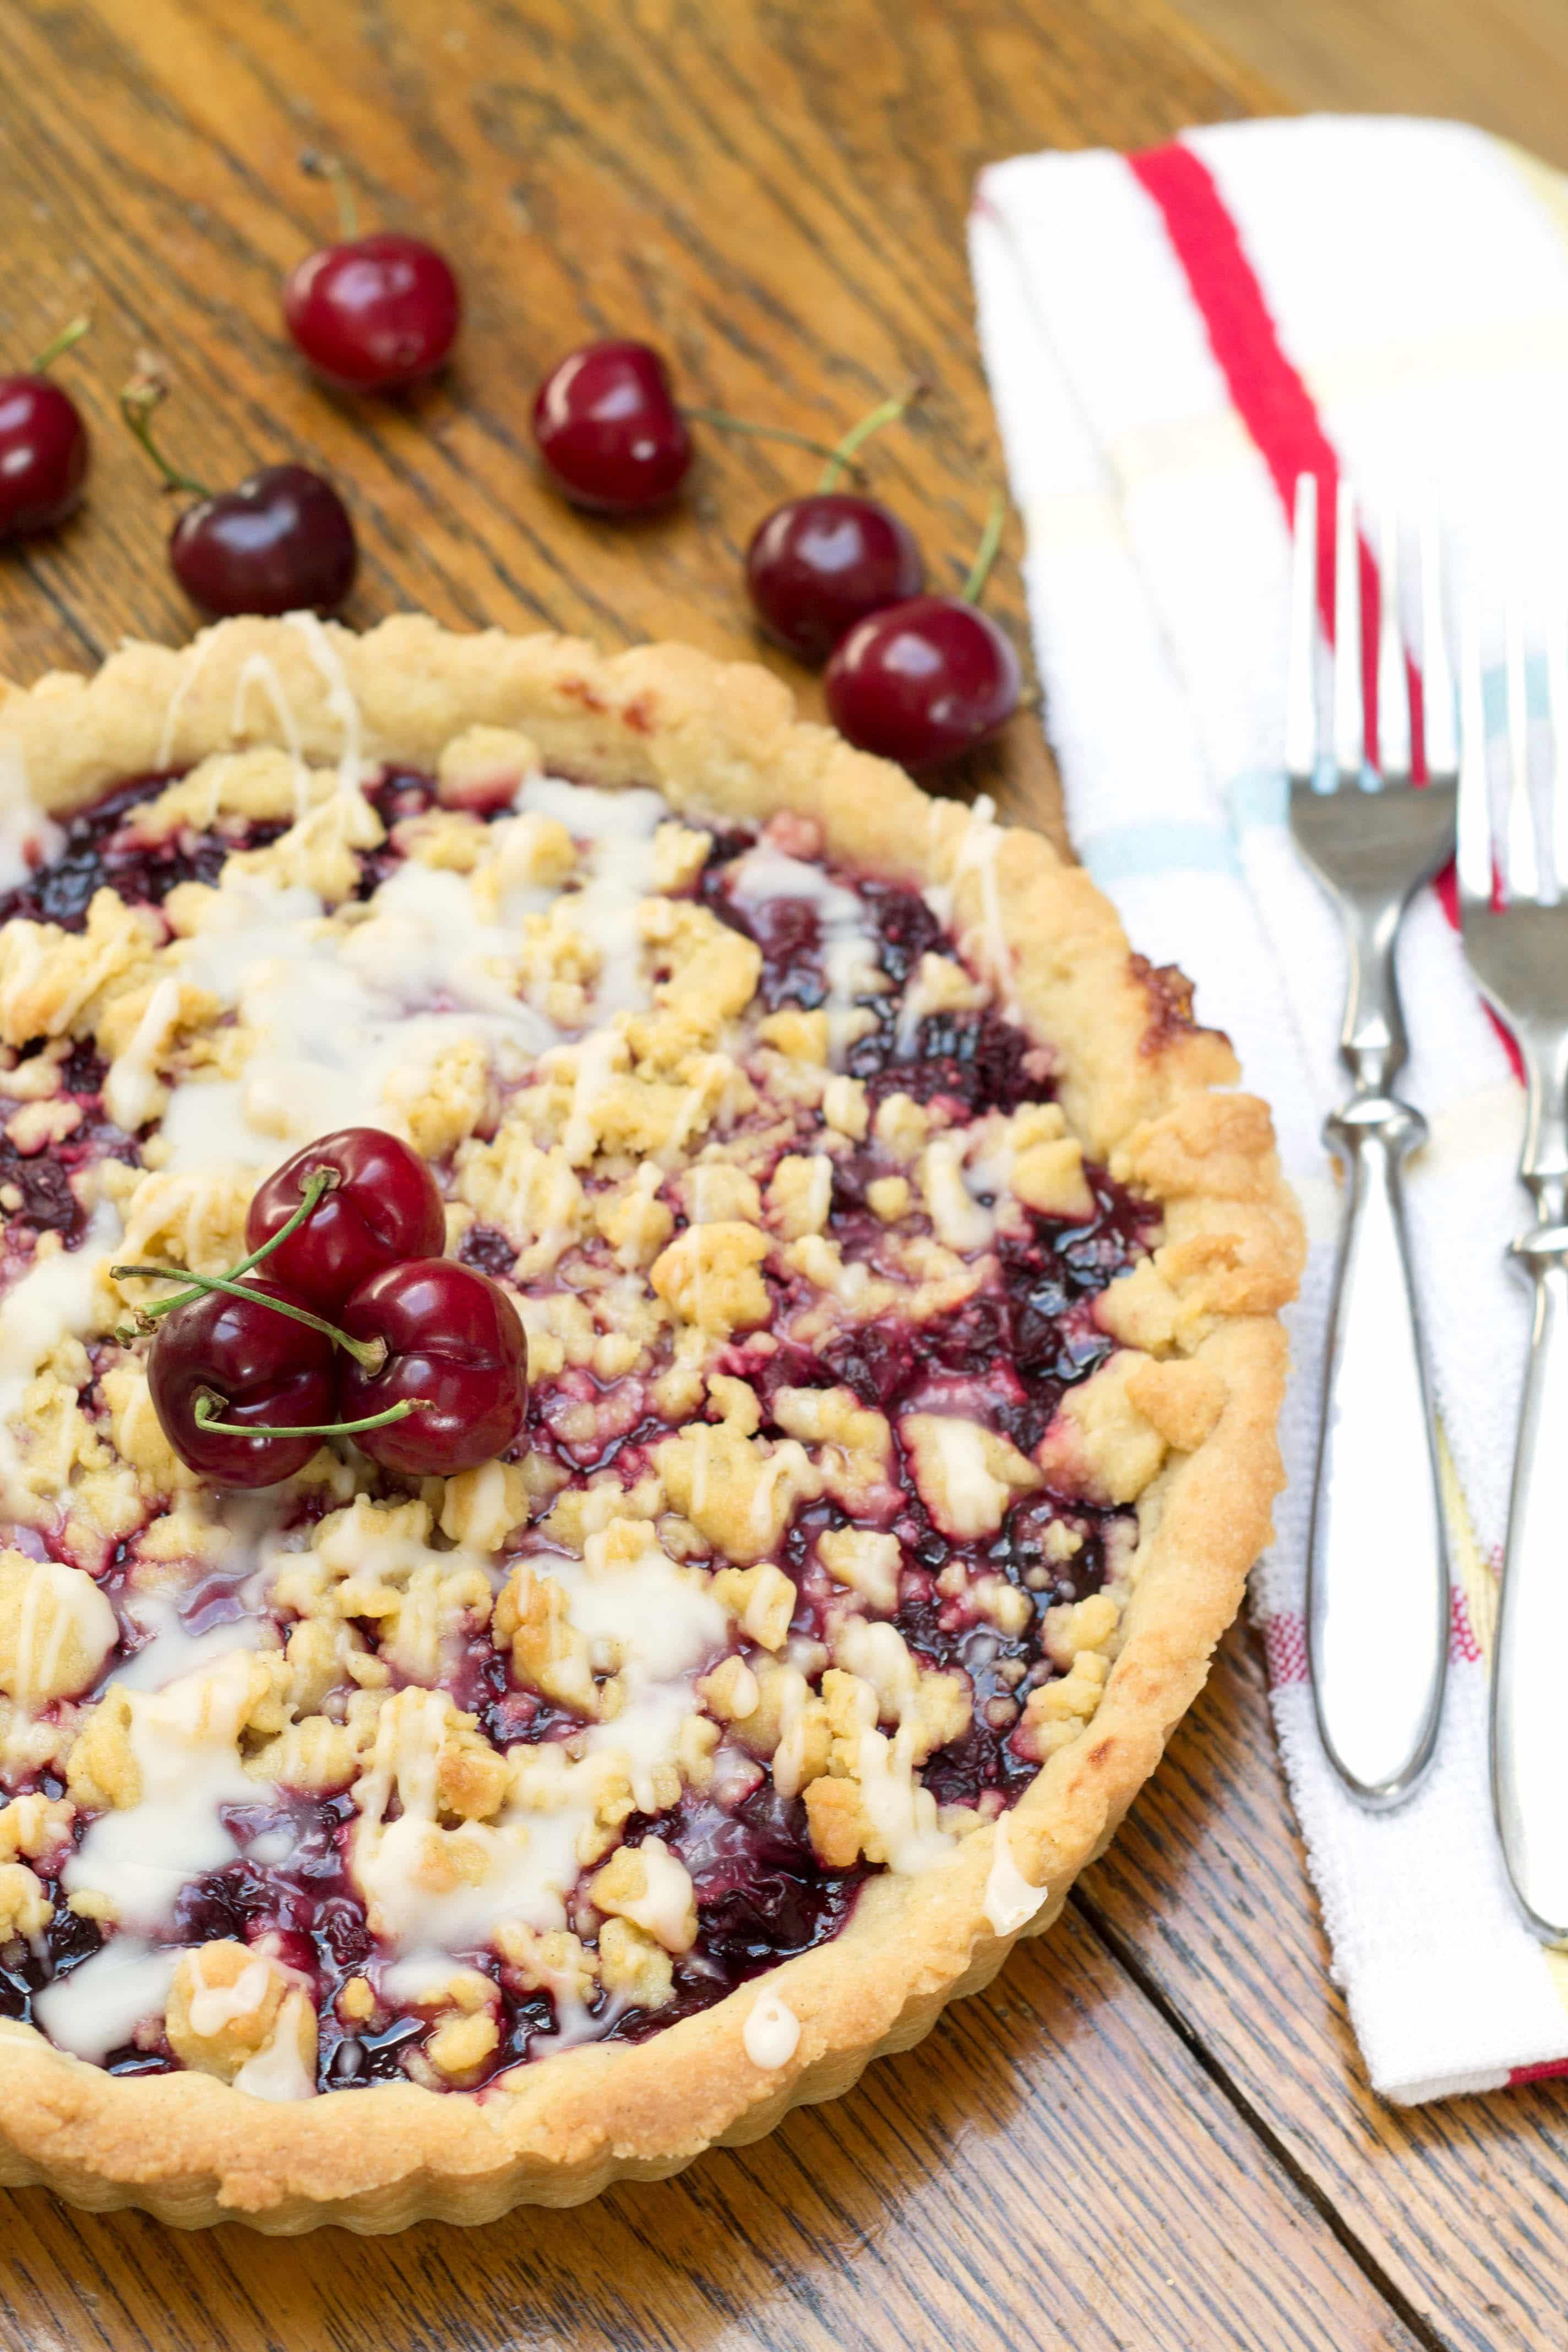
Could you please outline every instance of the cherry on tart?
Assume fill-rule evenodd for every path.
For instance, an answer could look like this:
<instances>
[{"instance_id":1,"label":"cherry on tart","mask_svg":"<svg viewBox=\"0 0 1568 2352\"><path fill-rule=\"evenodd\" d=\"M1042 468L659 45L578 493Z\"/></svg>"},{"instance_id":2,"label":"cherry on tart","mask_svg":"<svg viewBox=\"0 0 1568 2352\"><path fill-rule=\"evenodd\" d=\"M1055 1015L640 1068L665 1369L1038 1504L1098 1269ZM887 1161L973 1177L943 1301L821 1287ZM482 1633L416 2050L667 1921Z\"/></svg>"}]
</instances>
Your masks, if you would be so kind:
<instances>
[{"instance_id":1,"label":"cherry on tart","mask_svg":"<svg viewBox=\"0 0 1568 2352\"><path fill-rule=\"evenodd\" d=\"M148 1361L148 1382L153 1406L168 1441L186 1466L219 1486L246 1488L269 1486L297 1474L320 1448L321 1426L334 1419L333 1344L331 1338L277 1308L295 1304L279 1286L258 1278L231 1290L212 1289L177 1307L159 1323Z\"/></svg>"},{"instance_id":2,"label":"cherry on tart","mask_svg":"<svg viewBox=\"0 0 1568 2352\"><path fill-rule=\"evenodd\" d=\"M285 321L291 339L316 373L337 390L358 394L404 391L433 376L448 360L461 323L462 301L458 278L443 255L422 239L391 230L359 236L352 194L341 164L328 161L309 166L332 180L338 197L343 236L298 262L284 282L282 300Z\"/></svg>"},{"instance_id":3,"label":"cherry on tart","mask_svg":"<svg viewBox=\"0 0 1568 2352\"><path fill-rule=\"evenodd\" d=\"M857 625L834 652L825 677L828 713L840 732L859 748L916 769L938 765L980 747L998 732L1018 708L1022 679L1019 660L1008 636L975 603L1001 532L999 510L961 597L921 596L874 613Z\"/></svg>"},{"instance_id":4,"label":"cherry on tart","mask_svg":"<svg viewBox=\"0 0 1568 2352\"><path fill-rule=\"evenodd\" d=\"M231 490L216 494L170 464L151 437L151 417L167 389L152 379L140 379L124 389L120 401L127 425L153 458L168 488L194 492L197 499L174 523L168 546L171 568L194 604L214 618L247 614L276 616L293 611L335 612L353 588L358 564L357 541L348 509L331 484L310 468L290 463L258 467Z\"/></svg>"},{"instance_id":5,"label":"cherry on tart","mask_svg":"<svg viewBox=\"0 0 1568 2352\"><path fill-rule=\"evenodd\" d=\"M52 362L89 331L89 320L79 318L37 357L29 372L0 377L0 542L51 530L66 519L79 503L90 459L86 425L73 400L46 372Z\"/></svg>"},{"instance_id":6,"label":"cherry on tart","mask_svg":"<svg viewBox=\"0 0 1568 2352\"><path fill-rule=\"evenodd\" d=\"M385 1362L375 1371L350 1356L340 1358L337 1402L345 1422L362 1422L404 1405L408 1416L364 1432L357 1441L377 1462L405 1475L454 1475L492 1460L511 1445L522 1431L528 1399L526 1338L517 1310L500 1286L476 1268L447 1258L433 1257L405 1262L373 1275L340 1310L342 1328L356 1342L385 1344Z\"/></svg>"},{"instance_id":7,"label":"cherry on tart","mask_svg":"<svg viewBox=\"0 0 1568 2352\"><path fill-rule=\"evenodd\" d=\"M910 528L879 499L836 488L839 475L869 435L905 414L919 386L881 404L843 438L814 493L787 501L764 517L750 541L745 562L747 592L766 634L805 664L821 665L853 625L876 609L919 595L925 580L924 561Z\"/></svg>"},{"instance_id":8,"label":"cherry on tart","mask_svg":"<svg viewBox=\"0 0 1568 2352\"><path fill-rule=\"evenodd\" d=\"M247 1250L259 1252L298 1217L312 1175L328 1177L305 1219L268 1254L269 1276L321 1314L330 1315L370 1276L401 1260L440 1255L445 1243L445 1216L442 1199L427 1163L410 1146L384 1130L363 1127L338 1130L300 1150L264 1181L250 1204L246 1228Z\"/></svg>"}]
</instances>

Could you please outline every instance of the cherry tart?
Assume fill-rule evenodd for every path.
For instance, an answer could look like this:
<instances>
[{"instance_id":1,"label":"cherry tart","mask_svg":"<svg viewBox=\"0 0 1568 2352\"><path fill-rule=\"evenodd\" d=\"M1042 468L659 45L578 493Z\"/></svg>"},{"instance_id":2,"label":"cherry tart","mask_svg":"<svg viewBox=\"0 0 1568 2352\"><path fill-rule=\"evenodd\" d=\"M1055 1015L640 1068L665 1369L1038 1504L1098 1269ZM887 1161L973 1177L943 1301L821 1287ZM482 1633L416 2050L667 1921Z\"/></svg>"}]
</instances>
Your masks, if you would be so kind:
<instances>
[{"instance_id":1,"label":"cherry tart","mask_svg":"<svg viewBox=\"0 0 1568 2352\"><path fill-rule=\"evenodd\" d=\"M1161 1753L1267 1537L1299 1219L1279 1177L1268 1121L1179 977L1132 954L1107 903L1037 836L920 793L899 770L795 719L773 678L667 646L602 659L567 640L458 636L406 617L361 637L300 614L223 624L182 653L149 646L0 704L0 756L32 794L0 834L0 2131L8 2177L178 2218L381 2228L582 2198L841 2088L1049 1922Z\"/></svg>"}]
</instances>

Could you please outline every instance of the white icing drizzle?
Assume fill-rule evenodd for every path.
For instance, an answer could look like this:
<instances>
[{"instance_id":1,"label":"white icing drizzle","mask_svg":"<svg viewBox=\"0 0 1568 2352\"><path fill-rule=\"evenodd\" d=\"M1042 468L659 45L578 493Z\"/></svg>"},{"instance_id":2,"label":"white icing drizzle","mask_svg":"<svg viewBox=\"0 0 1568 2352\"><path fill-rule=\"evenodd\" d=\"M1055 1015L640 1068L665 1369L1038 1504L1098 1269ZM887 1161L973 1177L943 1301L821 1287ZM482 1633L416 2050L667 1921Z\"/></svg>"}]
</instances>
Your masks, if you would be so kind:
<instances>
[{"instance_id":1,"label":"white icing drizzle","mask_svg":"<svg viewBox=\"0 0 1568 2352\"><path fill-rule=\"evenodd\" d=\"M122 1613L132 1625L150 1638L130 1657L114 1667L105 1680L105 1685L146 1692L161 1690L173 1682L209 1669L222 1658L237 1651L253 1651L262 1645L268 1622L256 1614L222 1621L195 1634L189 1632L172 1597L157 1592L131 1592L121 1602Z\"/></svg>"},{"instance_id":2,"label":"white icing drizzle","mask_svg":"<svg viewBox=\"0 0 1568 2352\"><path fill-rule=\"evenodd\" d=\"M301 2054L299 2037L292 2028L305 1996L298 1990L286 1997L272 2039L242 2065L233 2080L235 2089L273 2103L291 2102L317 2096L318 2086Z\"/></svg>"},{"instance_id":3,"label":"white icing drizzle","mask_svg":"<svg viewBox=\"0 0 1568 2352\"><path fill-rule=\"evenodd\" d=\"M162 1094L154 1063L178 1015L181 986L175 974L165 974L156 984L129 1044L109 1066L103 1088L104 1106L115 1124L132 1136L154 1113Z\"/></svg>"},{"instance_id":4,"label":"white icing drizzle","mask_svg":"<svg viewBox=\"0 0 1568 2352\"><path fill-rule=\"evenodd\" d=\"M23 760L15 746L0 743L0 891L9 891L25 882L37 866L59 855L65 841L64 832L30 799Z\"/></svg>"},{"instance_id":5,"label":"white icing drizzle","mask_svg":"<svg viewBox=\"0 0 1568 2352\"><path fill-rule=\"evenodd\" d=\"M344 939L311 928L321 904L303 889L280 890L255 881L218 910L226 918L195 938L184 970L257 1033L258 1045L237 1080L190 1080L174 1087L162 1123L168 1167L185 1170L221 1160L269 1168L313 1136L347 1123L387 1124L391 1098L424 1091L441 1052L471 1039L505 1059L513 1076L554 1033L516 993L495 966L497 957L515 957L516 940L477 923L463 878L410 863L395 874L372 900L370 917ZM435 998L453 1009L421 1012Z\"/></svg>"},{"instance_id":6,"label":"white icing drizzle","mask_svg":"<svg viewBox=\"0 0 1568 2352\"><path fill-rule=\"evenodd\" d=\"M179 1952L172 1948L156 1947L132 1934L117 1933L101 1948L41 1990L32 2003L36 2019L57 2046L100 2064L110 2053L129 2042L137 2026L163 2014Z\"/></svg>"},{"instance_id":7,"label":"white icing drizzle","mask_svg":"<svg viewBox=\"0 0 1568 2352\"><path fill-rule=\"evenodd\" d=\"M180 1171L222 1160L266 1170L313 1136L348 1123L386 1124L398 1101L426 1090L437 1058L456 1045L473 1042L510 1081L563 1034L518 994L519 938L515 925L480 922L465 877L409 860L384 881L346 937L323 926L321 901L304 887L281 888L253 874L226 880L204 928L183 950L181 972L236 1012L258 1040L239 1078L191 1080L174 1086L162 1123L167 1166ZM519 804L561 820L587 847L584 885L560 900L602 958L594 996L595 1023L648 1001L635 909L651 887L653 834L665 805L653 792L610 793L537 776L521 786ZM613 1034L596 1028L581 1047L580 1108L585 1118L595 1087L605 1083L616 1045Z\"/></svg>"},{"instance_id":8,"label":"white icing drizzle","mask_svg":"<svg viewBox=\"0 0 1568 2352\"><path fill-rule=\"evenodd\" d=\"M735 861L730 869L731 898L742 911L751 912L776 898L802 899L812 905L817 919L826 996L831 1056L837 1064L858 1032L857 1000L884 991L888 984L876 957L877 932L866 903L858 894L835 882L818 868L763 842Z\"/></svg>"},{"instance_id":9,"label":"white icing drizzle","mask_svg":"<svg viewBox=\"0 0 1568 2352\"><path fill-rule=\"evenodd\" d=\"M462 1950L482 1947L503 1918L546 1930L566 1926L565 1896L579 1876L578 1841L594 1819L586 1768L577 1768L581 1795L552 1809L525 1811L512 1807L495 1823L469 1823L463 1833L468 1856L479 1864L473 1876L452 1885L432 1885L424 1864L430 1850L437 1818L436 1775L444 1716L440 1695L429 1692L418 1705L416 1738L408 1738L406 1716L401 1745L392 1711L384 1712L369 1767L353 1791L361 1811L353 1843L353 1873L386 1937L398 1948ZM395 1819L385 1818L395 1792L402 1808Z\"/></svg>"},{"instance_id":10,"label":"white icing drizzle","mask_svg":"<svg viewBox=\"0 0 1568 2352\"><path fill-rule=\"evenodd\" d=\"M523 781L513 803L519 813L535 812L561 822L575 839L590 845L589 874L579 890L565 895L562 902L575 928L597 948L602 961L595 992L596 1021L605 1022L619 1011L641 1009L648 1002L648 991L640 977L641 949L636 923L637 908L651 889L653 835L670 813L661 795L647 789L603 790L536 774Z\"/></svg>"},{"instance_id":11,"label":"white icing drizzle","mask_svg":"<svg viewBox=\"0 0 1568 2352\"><path fill-rule=\"evenodd\" d=\"M921 1183L937 1235L944 1244L963 1254L986 1248L994 1237L995 1215L977 1201L963 1163L972 1139L968 1131L961 1129L934 1136L925 1148L921 1165Z\"/></svg>"},{"instance_id":12,"label":"white icing drizzle","mask_svg":"<svg viewBox=\"0 0 1568 2352\"><path fill-rule=\"evenodd\" d=\"M234 1858L236 1843L219 1817L219 1806L254 1800L258 1786L242 1769L237 1742L251 1669L244 1654L231 1653L205 1670L180 1678L159 1692L133 1696L129 1738L140 1781L140 1802L105 1811L93 1821L61 1875L68 1894L89 1891L110 1896L124 1925L142 1931L166 1926L182 1886Z\"/></svg>"},{"instance_id":13,"label":"white icing drizzle","mask_svg":"<svg viewBox=\"0 0 1568 2352\"><path fill-rule=\"evenodd\" d=\"M153 761L154 770L161 772L166 770L172 761L179 716L195 688L212 651L217 633L213 627L199 633L179 664L178 681L166 704L163 723Z\"/></svg>"},{"instance_id":14,"label":"white icing drizzle","mask_svg":"<svg viewBox=\"0 0 1568 2352\"><path fill-rule=\"evenodd\" d=\"M231 1985L214 1986L202 1979L191 1994L188 2006L190 2028L200 2038L214 2038L230 2024L253 2014L266 2003L271 1982L271 1972L265 1958L258 1956L249 1960Z\"/></svg>"},{"instance_id":15,"label":"white icing drizzle","mask_svg":"<svg viewBox=\"0 0 1568 2352\"><path fill-rule=\"evenodd\" d=\"M327 709L341 724L342 746L338 765L338 782L340 791L362 790L363 780L362 713L348 680L347 671L323 624L313 612L300 611L283 615L285 625L300 632L310 656L327 687Z\"/></svg>"},{"instance_id":16,"label":"white icing drizzle","mask_svg":"<svg viewBox=\"0 0 1568 2352\"><path fill-rule=\"evenodd\" d=\"M1019 1016L1013 975L1013 955L1003 915L995 862L1005 833L994 821L996 806L989 795L976 797L953 861L949 883L929 887L923 897L939 920L951 929L956 919L959 887L964 877L973 872L979 879L981 898L981 953L973 959L983 967L998 992L1005 1017L1016 1022ZM959 941L967 954L973 952L969 944L973 925ZM933 803L931 814L934 825L940 803Z\"/></svg>"},{"instance_id":17,"label":"white icing drizzle","mask_svg":"<svg viewBox=\"0 0 1568 2352\"><path fill-rule=\"evenodd\" d=\"M21 1409L28 1385L62 1339L86 1337L96 1326L95 1302L100 1269L121 1237L121 1221L112 1203L100 1203L78 1248L39 1257L0 1297L0 1491L21 1466L11 1423Z\"/></svg>"},{"instance_id":18,"label":"white icing drizzle","mask_svg":"<svg viewBox=\"0 0 1568 2352\"><path fill-rule=\"evenodd\" d=\"M54 1696L68 1643L96 1662L89 1671L89 1680L119 1637L119 1625L108 1599L82 1570L47 1559L34 1563L27 1576L16 1638L11 1696L23 1707Z\"/></svg>"},{"instance_id":19,"label":"white icing drizzle","mask_svg":"<svg viewBox=\"0 0 1568 2352\"><path fill-rule=\"evenodd\" d=\"M643 1863L647 1883L643 1895L624 1905L626 1916L672 1951L683 1948L687 1938L686 1925L692 1903L692 1880L683 1863L672 1853L664 1840L648 1835L637 1850Z\"/></svg>"},{"instance_id":20,"label":"white icing drizzle","mask_svg":"<svg viewBox=\"0 0 1568 2352\"><path fill-rule=\"evenodd\" d=\"M745 2053L759 2069L769 2072L786 2064L794 2055L800 2041L801 2026L797 2017L778 1994L764 1990L752 2004L742 2032Z\"/></svg>"},{"instance_id":21,"label":"white icing drizzle","mask_svg":"<svg viewBox=\"0 0 1568 2352\"><path fill-rule=\"evenodd\" d=\"M230 734L237 740L244 736L246 706L252 685L260 684L267 693L295 769L296 818L304 814L308 805L307 788L308 769L297 719L272 659L258 650L246 656L237 673L230 718Z\"/></svg>"},{"instance_id":22,"label":"white icing drizzle","mask_svg":"<svg viewBox=\"0 0 1568 2352\"><path fill-rule=\"evenodd\" d=\"M1035 1916L1047 1900L1048 1886L1035 1887L1024 1877L1012 1854L1008 1833L1008 1817L1003 1814L995 1822L993 1856L984 1891L984 1908L988 1922L998 1936L1011 1936Z\"/></svg>"}]
</instances>

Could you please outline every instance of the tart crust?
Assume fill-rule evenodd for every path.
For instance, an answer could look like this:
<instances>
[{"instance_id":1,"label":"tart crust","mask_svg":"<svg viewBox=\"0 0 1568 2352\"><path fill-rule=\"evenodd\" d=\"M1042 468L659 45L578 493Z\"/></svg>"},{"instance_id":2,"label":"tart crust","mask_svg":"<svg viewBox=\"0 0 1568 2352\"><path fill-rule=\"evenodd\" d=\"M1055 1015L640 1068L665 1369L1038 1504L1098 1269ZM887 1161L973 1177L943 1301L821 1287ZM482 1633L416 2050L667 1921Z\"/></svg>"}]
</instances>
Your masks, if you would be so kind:
<instances>
[{"instance_id":1,"label":"tart crust","mask_svg":"<svg viewBox=\"0 0 1568 2352\"><path fill-rule=\"evenodd\" d=\"M299 617L222 623L180 650L130 644L90 678L57 673L26 691L0 687L0 787L9 769L47 810L79 807L124 777L285 739L314 764L359 760L432 766L445 743L475 725L523 730L552 770L605 784L654 784L675 808L741 822L792 812L817 819L831 859L952 893L952 929L1007 1003L1057 1051L1061 1107L1086 1151L1165 1208L1159 1278L1106 1294L1115 1335L1156 1355L1201 1361L1218 1412L1192 1451L1176 1446L1138 1499L1139 1539L1121 1645L1096 1713L1077 1738L1050 1756L1014 1809L917 1876L871 1878L841 1933L644 2042L583 2046L517 2068L478 2095L388 2084L367 2094L270 2105L196 2072L117 2078L54 2047L30 2027L0 2021L0 2182L39 2183L95 2209L134 2204L186 2227L237 2217L279 2234L331 2223L375 2233L428 2217L479 2224L521 2203L571 2205L620 2179L664 2177L708 2147L762 2137L795 2105L838 2096L874 2057L919 2041L951 1999L985 1985L1017 1937L1050 1927L1078 1872L1104 1848L1197 1690L1270 1529L1270 1503L1283 1481L1275 1434L1288 1352L1277 1313L1293 1294L1303 1253L1300 1217L1279 1174L1267 1109L1232 1087L1237 1069L1224 1037L1189 1025L1172 982L1133 956L1109 902L1037 834L994 826L795 716L791 696L768 672L668 644L607 656L563 637L449 634L426 617L394 617L365 635ZM1011 1934L992 1924L987 1894L1002 1835L1012 1864L1046 1899ZM787 2061L760 2064L745 2045L749 2012L767 1995L786 2002L801 2031Z\"/></svg>"}]
</instances>

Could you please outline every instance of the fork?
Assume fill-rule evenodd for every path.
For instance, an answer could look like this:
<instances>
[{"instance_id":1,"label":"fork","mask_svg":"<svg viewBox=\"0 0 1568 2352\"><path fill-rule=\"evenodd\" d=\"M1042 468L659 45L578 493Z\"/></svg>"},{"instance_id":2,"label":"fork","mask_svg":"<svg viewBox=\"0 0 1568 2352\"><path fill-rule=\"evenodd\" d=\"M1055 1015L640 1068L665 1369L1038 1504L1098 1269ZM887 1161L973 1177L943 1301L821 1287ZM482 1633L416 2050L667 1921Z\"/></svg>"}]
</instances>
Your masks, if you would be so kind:
<instances>
[{"instance_id":1,"label":"fork","mask_svg":"<svg viewBox=\"0 0 1568 2352\"><path fill-rule=\"evenodd\" d=\"M1358 530L1353 492L1339 485L1335 533L1332 782L1320 789L1316 668L1318 481L1298 478L1286 727L1290 824L1297 845L1333 898L1344 929L1350 971L1340 1055L1353 1081L1350 1099L1326 1120L1323 1139L1345 1170L1342 1226L1330 1314L1309 1549L1309 1646L1316 1716L1327 1754L1349 1790L1369 1808L1396 1805L1415 1788L1433 1752L1443 1696L1449 1618L1448 1572L1435 1429L1405 1228L1402 1164L1427 1132L1421 1114L1392 1091L1408 1052L1394 964L1396 936L1412 895L1448 860L1456 831L1457 761L1452 678L1445 650L1436 517L1420 532L1428 782L1412 785L1412 729L1397 614L1397 534L1385 519L1378 654L1378 767L1365 766Z\"/></svg>"},{"instance_id":2,"label":"fork","mask_svg":"<svg viewBox=\"0 0 1568 2352\"><path fill-rule=\"evenodd\" d=\"M1492 1791L1498 1826L1511 1882L1538 1934L1554 1942L1568 1933L1568 614L1560 615L1551 641L1547 672L1554 759L1550 828L1531 802L1523 632L1516 596L1505 601L1506 805L1494 852L1489 763L1475 605L1467 598L1461 635L1461 764L1458 800L1458 872L1465 950L1484 994L1518 1041L1529 1091L1520 1179L1533 1199L1537 1222L1511 1244L1511 1255L1534 1286L1534 1313L1511 1489L1492 1675Z\"/></svg>"}]
</instances>

